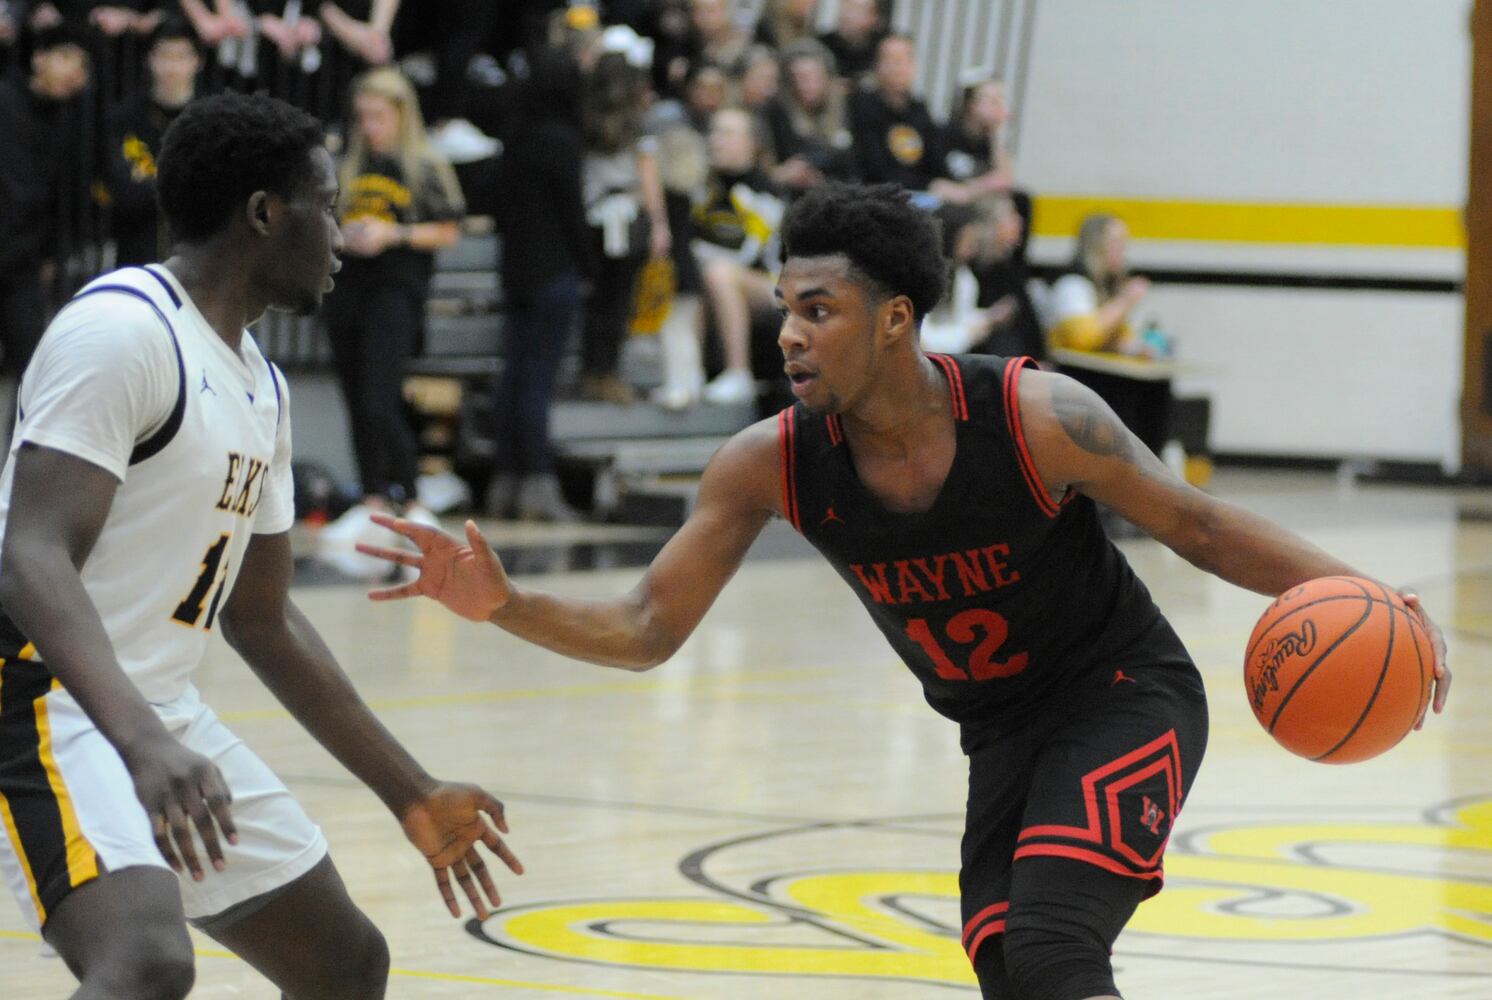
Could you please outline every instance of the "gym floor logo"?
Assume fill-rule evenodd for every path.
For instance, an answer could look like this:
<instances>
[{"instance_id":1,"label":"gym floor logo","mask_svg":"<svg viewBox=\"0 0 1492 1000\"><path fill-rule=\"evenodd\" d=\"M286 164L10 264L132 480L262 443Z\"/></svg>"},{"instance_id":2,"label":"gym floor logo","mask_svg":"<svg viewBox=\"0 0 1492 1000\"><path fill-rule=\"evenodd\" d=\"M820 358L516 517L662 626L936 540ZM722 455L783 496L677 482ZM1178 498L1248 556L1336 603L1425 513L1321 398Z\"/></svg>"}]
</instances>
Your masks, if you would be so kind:
<instances>
[{"instance_id":1,"label":"gym floor logo","mask_svg":"<svg viewBox=\"0 0 1492 1000\"><path fill-rule=\"evenodd\" d=\"M475 937L499 947L547 958L638 969L802 977L867 978L966 988L975 982L960 945L957 874L948 870L874 867L874 859L920 857L941 840L954 857L961 816L934 816L788 827L719 842L689 854L678 870L696 889L695 896L590 899L514 906L466 927ZM1172 956L1182 950L1189 961L1254 964L1267 953L1270 965L1368 970L1376 955L1386 962L1421 935L1446 935L1466 945L1492 948L1492 798L1459 801L1431 810L1419 822L1235 823L1179 832L1167 850L1165 891L1140 906L1116 949L1116 959ZM1278 944L1313 945L1281 957Z\"/></svg>"}]
</instances>

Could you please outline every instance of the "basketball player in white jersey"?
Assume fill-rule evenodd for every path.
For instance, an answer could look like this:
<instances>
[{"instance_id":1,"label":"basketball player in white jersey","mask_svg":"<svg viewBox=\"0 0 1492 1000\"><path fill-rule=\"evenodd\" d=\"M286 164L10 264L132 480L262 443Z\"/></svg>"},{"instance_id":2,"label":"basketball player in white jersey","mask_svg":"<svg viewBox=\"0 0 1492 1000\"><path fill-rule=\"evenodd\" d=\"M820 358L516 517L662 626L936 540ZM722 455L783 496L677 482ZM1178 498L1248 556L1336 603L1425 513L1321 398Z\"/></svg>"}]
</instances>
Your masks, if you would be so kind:
<instances>
[{"instance_id":1,"label":"basketball player in white jersey","mask_svg":"<svg viewBox=\"0 0 1492 1000\"><path fill-rule=\"evenodd\" d=\"M516 873L522 868L496 832L506 830L501 803L478 787L441 783L424 771L372 715L307 620L290 601L292 500L289 405L284 380L244 328L270 307L311 314L330 285L342 242L335 219L338 182L317 121L272 99L223 95L188 106L165 136L159 164L159 200L178 247L166 264L120 270L88 285L53 321L20 386L17 428L0 488L0 867L20 903L81 982L76 998L175 1000L188 994L194 975L188 919L255 966L289 998L383 997L389 954L382 936L349 897L320 832L269 769L202 704L190 678L215 627L302 725L383 800L430 863L449 910L459 916L452 875L481 917L500 899L475 845L480 840Z\"/></svg>"}]
</instances>

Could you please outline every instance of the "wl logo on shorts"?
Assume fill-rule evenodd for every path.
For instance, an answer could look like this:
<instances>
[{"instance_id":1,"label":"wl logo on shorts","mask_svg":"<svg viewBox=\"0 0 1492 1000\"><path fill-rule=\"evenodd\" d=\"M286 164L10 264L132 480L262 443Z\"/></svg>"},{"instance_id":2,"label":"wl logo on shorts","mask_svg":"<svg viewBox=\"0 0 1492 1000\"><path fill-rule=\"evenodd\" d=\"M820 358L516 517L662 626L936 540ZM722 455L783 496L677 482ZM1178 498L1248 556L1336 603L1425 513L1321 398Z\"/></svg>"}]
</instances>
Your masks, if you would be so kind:
<instances>
[{"instance_id":1,"label":"wl logo on shorts","mask_svg":"<svg viewBox=\"0 0 1492 1000\"><path fill-rule=\"evenodd\" d=\"M1148 795L1143 797L1143 802L1140 822L1155 836L1160 836L1160 825L1164 821L1166 814Z\"/></svg>"}]
</instances>

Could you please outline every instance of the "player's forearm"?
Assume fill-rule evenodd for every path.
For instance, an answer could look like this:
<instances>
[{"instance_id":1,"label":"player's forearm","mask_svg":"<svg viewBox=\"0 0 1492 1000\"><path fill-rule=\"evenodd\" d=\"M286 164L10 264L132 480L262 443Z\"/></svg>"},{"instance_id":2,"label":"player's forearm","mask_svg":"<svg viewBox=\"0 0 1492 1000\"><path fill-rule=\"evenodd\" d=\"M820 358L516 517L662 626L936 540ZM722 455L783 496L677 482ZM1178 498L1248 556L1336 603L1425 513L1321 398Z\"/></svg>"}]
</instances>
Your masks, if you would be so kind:
<instances>
[{"instance_id":1,"label":"player's forearm","mask_svg":"<svg viewBox=\"0 0 1492 1000\"><path fill-rule=\"evenodd\" d=\"M425 796L436 782L383 725L365 703L309 621L288 601L283 619L223 620L224 636L295 719L345 767L374 792L396 816L402 816L409 806Z\"/></svg>"},{"instance_id":2,"label":"player's forearm","mask_svg":"<svg viewBox=\"0 0 1492 1000\"><path fill-rule=\"evenodd\" d=\"M636 671L646 670L666 660L677 648L652 623L644 603L635 593L622 598L602 601L567 598L536 591L515 591L507 603L491 615L489 621L520 638L565 656L604 666Z\"/></svg>"},{"instance_id":3,"label":"player's forearm","mask_svg":"<svg viewBox=\"0 0 1492 1000\"><path fill-rule=\"evenodd\" d=\"M1302 538L1257 515L1238 507L1214 500L1194 519L1193 526L1171 547L1194 565L1236 585L1269 596L1275 596L1307 580L1325 576L1363 574Z\"/></svg>"},{"instance_id":4,"label":"player's forearm","mask_svg":"<svg viewBox=\"0 0 1492 1000\"><path fill-rule=\"evenodd\" d=\"M40 659L128 763L135 747L169 736L156 714L120 667L101 620L73 564L64 553L28 553L18 546L6 545L4 573L0 573L0 602L21 632L35 645Z\"/></svg>"}]
</instances>

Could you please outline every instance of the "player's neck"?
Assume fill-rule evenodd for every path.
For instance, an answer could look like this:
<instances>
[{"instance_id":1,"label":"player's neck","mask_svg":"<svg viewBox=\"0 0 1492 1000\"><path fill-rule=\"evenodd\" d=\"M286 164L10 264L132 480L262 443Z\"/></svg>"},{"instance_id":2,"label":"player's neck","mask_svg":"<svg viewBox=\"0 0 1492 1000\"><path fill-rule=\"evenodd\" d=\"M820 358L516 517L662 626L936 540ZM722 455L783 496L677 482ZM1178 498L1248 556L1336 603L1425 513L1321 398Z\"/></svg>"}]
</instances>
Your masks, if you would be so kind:
<instances>
[{"instance_id":1,"label":"player's neck","mask_svg":"<svg viewBox=\"0 0 1492 1000\"><path fill-rule=\"evenodd\" d=\"M933 362L917 351L909 351L886 360L876 383L842 416L847 434L855 444L881 451L906 453L917 449L926 439L929 421L951 420L950 398L946 382Z\"/></svg>"},{"instance_id":2,"label":"player's neck","mask_svg":"<svg viewBox=\"0 0 1492 1000\"><path fill-rule=\"evenodd\" d=\"M164 264L179 280L194 304L212 328L235 353L240 350L244 329L261 316L267 305L252 292L247 269L239 258L221 243L182 245Z\"/></svg>"}]
</instances>

